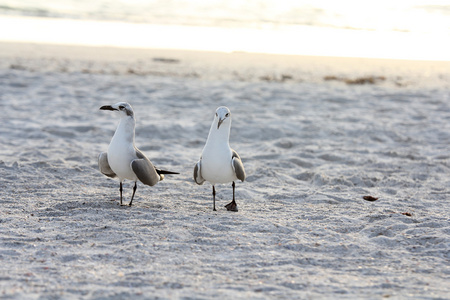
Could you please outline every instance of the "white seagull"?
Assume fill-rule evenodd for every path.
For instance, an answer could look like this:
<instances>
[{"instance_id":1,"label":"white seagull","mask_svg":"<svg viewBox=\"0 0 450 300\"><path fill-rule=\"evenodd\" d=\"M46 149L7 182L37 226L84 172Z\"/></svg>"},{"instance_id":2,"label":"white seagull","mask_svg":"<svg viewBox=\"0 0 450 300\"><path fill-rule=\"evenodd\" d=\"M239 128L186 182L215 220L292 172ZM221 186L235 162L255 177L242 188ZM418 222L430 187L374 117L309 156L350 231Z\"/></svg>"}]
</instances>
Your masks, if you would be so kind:
<instances>
[{"instance_id":1,"label":"white seagull","mask_svg":"<svg viewBox=\"0 0 450 300\"><path fill-rule=\"evenodd\" d=\"M125 102L120 102L113 105L107 105L100 107L100 110L104 110L119 111L121 119L108 148L107 152L100 153L98 160L99 170L105 175L112 178L118 177L120 182L120 205L122 205L122 184L125 179L131 180L135 182L131 199L128 206L131 206L137 187L137 180L147 185L152 186L163 179L165 174L178 174L180 173L162 170L155 168L151 162L135 145L135 122L134 113L131 105Z\"/></svg>"},{"instance_id":2,"label":"white seagull","mask_svg":"<svg viewBox=\"0 0 450 300\"><path fill-rule=\"evenodd\" d=\"M229 140L231 124L231 115L230 110L226 107L222 106L217 108L215 116L211 126L207 140L200 159L194 167L194 179L197 184L202 185L206 180L212 184L213 192L213 210L216 211L215 204L215 185L232 182L233 192L233 200L225 206L228 211L238 211L235 199L235 181L238 179L243 182L246 176L243 164L238 153L229 147Z\"/></svg>"}]
</instances>

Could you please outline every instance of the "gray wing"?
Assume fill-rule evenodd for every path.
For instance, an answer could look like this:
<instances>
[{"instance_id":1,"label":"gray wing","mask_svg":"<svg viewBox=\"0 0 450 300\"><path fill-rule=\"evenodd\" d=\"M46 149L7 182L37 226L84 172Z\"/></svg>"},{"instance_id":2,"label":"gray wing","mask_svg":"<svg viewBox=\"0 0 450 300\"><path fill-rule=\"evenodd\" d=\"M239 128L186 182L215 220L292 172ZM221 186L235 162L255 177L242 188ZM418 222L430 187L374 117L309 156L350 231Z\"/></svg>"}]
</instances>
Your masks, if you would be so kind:
<instances>
[{"instance_id":1,"label":"gray wing","mask_svg":"<svg viewBox=\"0 0 450 300\"><path fill-rule=\"evenodd\" d=\"M101 172L103 174L109 177L113 178L117 176L110 167L109 162L108 164L107 153L105 152L101 152L98 158L98 163L99 169Z\"/></svg>"},{"instance_id":2,"label":"gray wing","mask_svg":"<svg viewBox=\"0 0 450 300\"><path fill-rule=\"evenodd\" d=\"M133 171L141 182L147 185L152 186L156 184L160 179L160 175L157 173L155 168L151 162L141 151L136 148L136 154L138 158L131 162L131 167Z\"/></svg>"},{"instance_id":3,"label":"gray wing","mask_svg":"<svg viewBox=\"0 0 450 300\"><path fill-rule=\"evenodd\" d=\"M198 185L202 185L205 181L201 174L201 158L197 163L194 168L194 172L193 176L195 181Z\"/></svg>"},{"instance_id":4,"label":"gray wing","mask_svg":"<svg viewBox=\"0 0 450 300\"><path fill-rule=\"evenodd\" d=\"M245 180L246 176L243 164L241 160L241 159L236 151L232 149L232 165L236 174L237 178L243 181Z\"/></svg>"}]
</instances>

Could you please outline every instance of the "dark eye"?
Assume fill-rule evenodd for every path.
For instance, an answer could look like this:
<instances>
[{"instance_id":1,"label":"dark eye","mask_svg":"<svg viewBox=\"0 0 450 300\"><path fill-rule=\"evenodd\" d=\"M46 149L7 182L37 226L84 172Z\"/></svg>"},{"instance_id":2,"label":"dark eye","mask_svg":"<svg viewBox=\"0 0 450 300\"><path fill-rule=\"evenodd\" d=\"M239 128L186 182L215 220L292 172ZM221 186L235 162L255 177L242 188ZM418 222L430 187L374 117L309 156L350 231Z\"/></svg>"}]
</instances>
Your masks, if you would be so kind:
<instances>
[{"instance_id":1,"label":"dark eye","mask_svg":"<svg viewBox=\"0 0 450 300\"><path fill-rule=\"evenodd\" d=\"M230 114L228 113L224 116L229 117Z\"/></svg>"},{"instance_id":2,"label":"dark eye","mask_svg":"<svg viewBox=\"0 0 450 300\"><path fill-rule=\"evenodd\" d=\"M121 106L120 104L119 109L121 109L121 110L125 108L122 104Z\"/></svg>"},{"instance_id":3,"label":"dark eye","mask_svg":"<svg viewBox=\"0 0 450 300\"><path fill-rule=\"evenodd\" d=\"M215 115L218 116L217 112Z\"/></svg>"}]
</instances>

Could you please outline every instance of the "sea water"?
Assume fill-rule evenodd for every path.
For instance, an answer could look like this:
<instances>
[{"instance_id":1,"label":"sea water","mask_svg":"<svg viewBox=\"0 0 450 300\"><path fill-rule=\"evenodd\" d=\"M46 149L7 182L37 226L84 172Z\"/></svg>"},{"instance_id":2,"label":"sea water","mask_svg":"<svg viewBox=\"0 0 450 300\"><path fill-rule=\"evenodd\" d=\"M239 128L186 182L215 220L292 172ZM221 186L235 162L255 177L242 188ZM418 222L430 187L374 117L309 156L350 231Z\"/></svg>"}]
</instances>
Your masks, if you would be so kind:
<instances>
[{"instance_id":1,"label":"sea water","mask_svg":"<svg viewBox=\"0 0 450 300\"><path fill-rule=\"evenodd\" d=\"M81 21L90 22L89 28L93 29L82 32L82 36L95 35L98 44L117 46L182 48L204 50L265 52L270 53L349 56L358 56L444 60L450 59L448 36L450 36L450 2L441 0L377 1L359 1L303 0L297 1L275 0L208 0L49 0L45 1L23 0L0 0L0 17L9 22L17 17L35 21L56 20L66 22L47 24L39 33L36 25L28 23L30 36L38 39L43 33L57 35L52 28L68 26L67 21L80 21L74 25L82 28ZM20 34L19 24L13 22L14 30L0 30L0 40L14 40L14 33ZM55 42L70 43L70 36L74 36L72 43L79 44L96 43L88 39L77 41L74 33L64 37L54 35ZM167 33L163 33L163 38L156 33L156 37L165 43L149 43L142 40L151 39L153 31L162 32L171 29ZM115 23L116 27L99 32L95 29L99 22ZM121 38L121 30L117 28L117 24L122 24L124 32L138 32L133 39L125 33L126 38ZM105 32L111 33L112 29L117 31L116 40L105 38ZM48 38L37 41L49 42ZM24 36L16 39L28 39ZM148 38L144 32L149 32Z\"/></svg>"}]
</instances>

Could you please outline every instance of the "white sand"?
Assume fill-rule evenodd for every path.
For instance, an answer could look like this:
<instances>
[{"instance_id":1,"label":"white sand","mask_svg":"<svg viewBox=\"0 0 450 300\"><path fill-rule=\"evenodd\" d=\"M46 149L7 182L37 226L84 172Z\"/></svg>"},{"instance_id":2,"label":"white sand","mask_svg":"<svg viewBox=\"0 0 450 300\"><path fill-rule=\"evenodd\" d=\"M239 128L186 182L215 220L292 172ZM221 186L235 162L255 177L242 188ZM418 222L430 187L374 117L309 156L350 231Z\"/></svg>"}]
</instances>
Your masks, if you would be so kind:
<instances>
[{"instance_id":1,"label":"white sand","mask_svg":"<svg viewBox=\"0 0 450 300\"><path fill-rule=\"evenodd\" d=\"M144 299L153 298L198 299L323 299L347 298L360 299L447 299L449 294L450 225L448 200L450 193L450 63L441 63L230 54L153 50L102 49L2 43L0 49L0 177L1 198L0 223L0 297L7 299ZM117 115L97 109L119 101L129 101L135 110L137 122L136 144L158 167L181 172L152 187L139 184L133 207L119 207L118 182L105 177L97 169L97 154L106 149L118 122ZM232 112L231 146L241 154L249 180L237 183L238 213L227 212L223 206L231 200L232 186L217 186L219 211L212 212L211 185L197 186L192 179L192 172L206 139L214 111L218 105L227 105ZM324 81L323 76L354 78L362 76L386 77L374 85L350 85L337 81ZM132 182L125 183L126 202L131 195ZM368 195L380 198L374 203L361 198ZM153 58L178 59L178 63L169 63Z\"/></svg>"}]
</instances>

